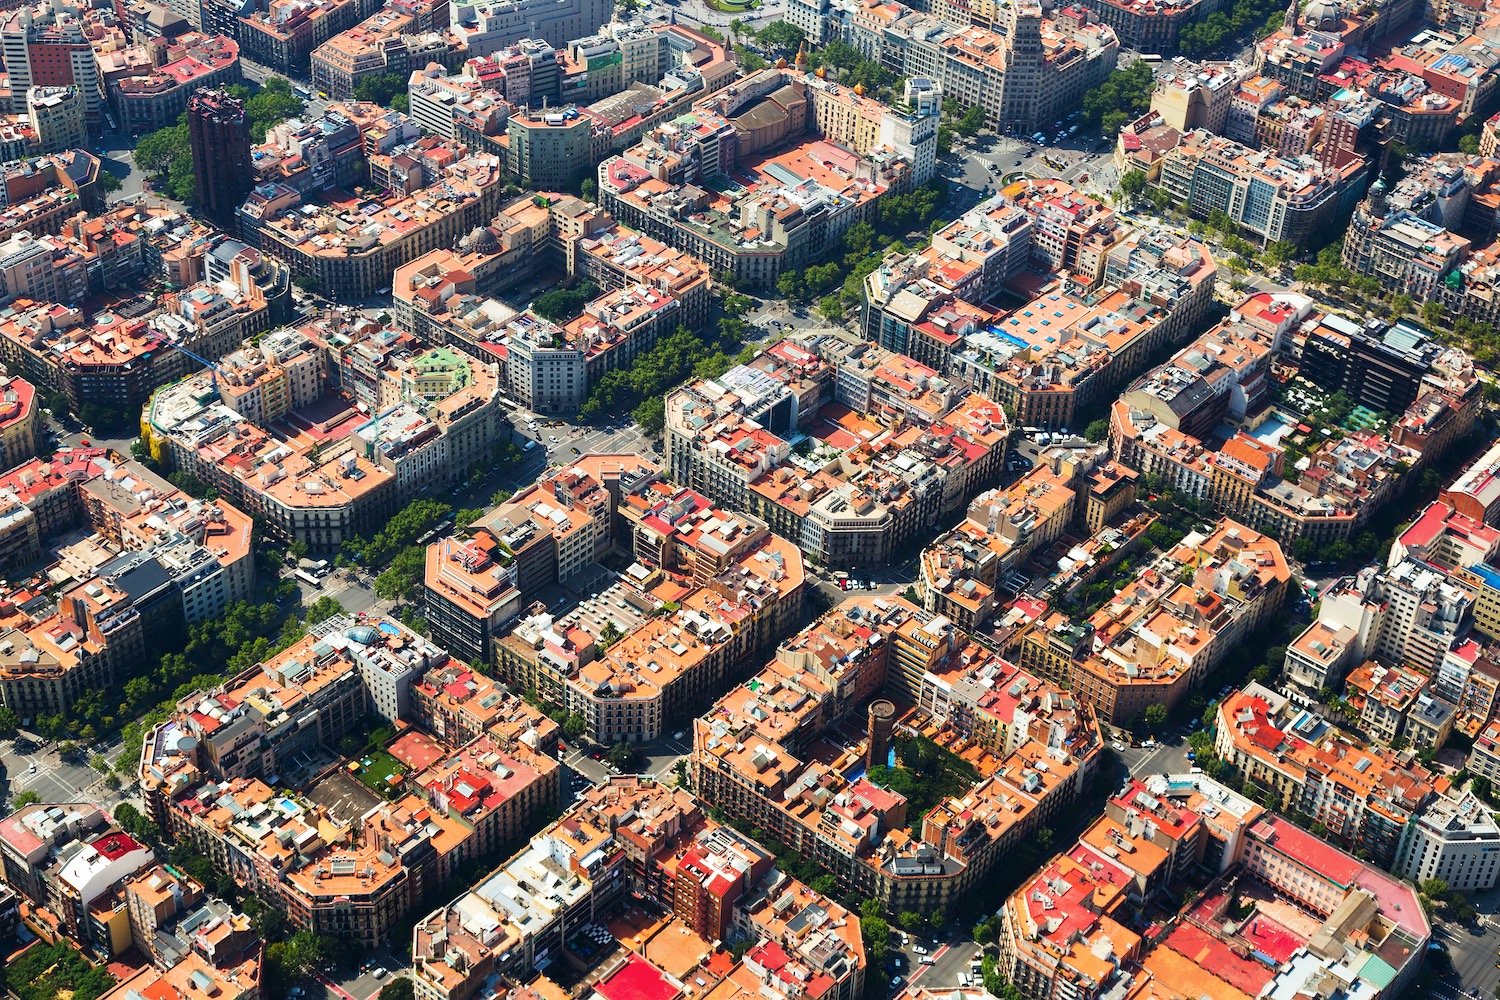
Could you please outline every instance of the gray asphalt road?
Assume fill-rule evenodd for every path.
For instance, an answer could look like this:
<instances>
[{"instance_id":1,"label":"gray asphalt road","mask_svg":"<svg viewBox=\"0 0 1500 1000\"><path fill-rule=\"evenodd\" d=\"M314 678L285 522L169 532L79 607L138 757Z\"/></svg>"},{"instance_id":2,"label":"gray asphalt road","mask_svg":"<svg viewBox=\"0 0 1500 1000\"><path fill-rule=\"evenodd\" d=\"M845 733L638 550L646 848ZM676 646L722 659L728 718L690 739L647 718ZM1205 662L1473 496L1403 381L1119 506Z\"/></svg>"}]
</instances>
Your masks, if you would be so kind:
<instances>
[{"instance_id":1,"label":"gray asphalt road","mask_svg":"<svg viewBox=\"0 0 1500 1000\"><path fill-rule=\"evenodd\" d=\"M1441 1000L1466 1000L1465 995L1490 999L1500 978L1500 955L1500 923L1495 920L1493 899L1487 904L1481 900L1475 900L1481 909L1489 911L1476 925L1465 926L1447 922L1437 922L1434 938L1447 945L1453 968L1452 974L1446 977L1438 994ZM1493 892L1484 895L1493 896Z\"/></svg>"},{"instance_id":2,"label":"gray asphalt road","mask_svg":"<svg viewBox=\"0 0 1500 1000\"><path fill-rule=\"evenodd\" d=\"M125 799L120 790L110 789L105 782L103 773L90 767L87 762L92 753L99 752L112 763L124 750L119 742L84 750L65 761L60 758L55 745L45 745L41 739L32 735L0 743L0 761L4 767L4 790L7 803L25 791L34 791L43 802L94 802L108 808Z\"/></svg>"}]
</instances>

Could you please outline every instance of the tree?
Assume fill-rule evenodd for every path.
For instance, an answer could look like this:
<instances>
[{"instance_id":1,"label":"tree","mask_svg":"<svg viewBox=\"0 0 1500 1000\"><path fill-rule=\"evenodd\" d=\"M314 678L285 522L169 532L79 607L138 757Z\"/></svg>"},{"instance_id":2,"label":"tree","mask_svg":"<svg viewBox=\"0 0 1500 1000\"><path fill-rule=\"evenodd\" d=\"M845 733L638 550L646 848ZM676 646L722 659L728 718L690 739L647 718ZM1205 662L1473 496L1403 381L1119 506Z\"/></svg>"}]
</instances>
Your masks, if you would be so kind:
<instances>
[{"instance_id":1,"label":"tree","mask_svg":"<svg viewBox=\"0 0 1500 1000\"><path fill-rule=\"evenodd\" d=\"M110 171L106 170L101 170L99 174L99 180L100 186L105 193L113 193L121 190L123 186L123 182L117 175Z\"/></svg>"},{"instance_id":2,"label":"tree","mask_svg":"<svg viewBox=\"0 0 1500 1000\"><path fill-rule=\"evenodd\" d=\"M1478 136L1471 134L1467 134L1459 137L1458 142L1458 147L1459 151L1468 155L1479 155L1479 141Z\"/></svg>"},{"instance_id":3,"label":"tree","mask_svg":"<svg viewBox=\"0 0 1500 1000\"><path fill-rule=\"evenodd\" d=\"M591 177L585 177L580 183L580 196L583 200L592 203L597 201L597 182Z\"/></svg>"},{"instance_id":4,"label":"tree","mask_svg":"<svg viewBox=\"0 0 1500 1000\"><path fill-rule=\"evenodd\" d=\"M399 553L391 562L390 567L377 577L374 586L376 594L383 599L394 601L408 601L412 599L425 576L425 549L415 546L410 546Z\"/></svg>"},{"instance_id":5,"label":"tree","mask_svg":"<svg viewBox=\"0 0 1500 1000\"><path fill-rule=\"evenodd\" d=\"M936 140L937 152L939 156L945 156L951 153L953 148L953 130L945 125L940 125L937 131L937 136Z\"/></svg>"},{"instance_id":6,"label":"tree","mask_svg":"<svg viewBox=\"0 0 1500 1000\"><path fill-rule=\"evenodd\" d=\"M1476 796L1485 801L1493 804L1494 800L1493 789L1491 781L1489 778L1482 776L1476 776L1471 779L1470 789Z\"/></svg>"},{"instance_id":7,"label":"tree","mask_svg":"<svg viewBox=\"0 0 1500 1000\"><path fill-rule=\"evenodd\" d=\"M768 67L769 63L762 56L741 44L733 46L737 61L743 71L747 73L752 73Z\"/></svg>"},{"instance_id":8,"label":"tree","mask_svg":"<svg viewBox=\"0 0 1500 1000\"><path fill-rule=\"evenodd\" d=\"M902 928L910 932L914 932L924 925L925 919L921 914L915 911L903 911L898 915L897 919Z\"/></svg>"},{"instance_id":9,"label":"tree","mask_svg":"<svg viewBox=\"0 0 1500 1000\"><path fill-rule=\"evenodd\" d=\"M1100 126L1106 134L1118 132L1119 128L1145 111L1148 107L1155 83L1151 65L1142 61L1138 61L1123 69L1117 69L1101 84L1086 93L1081 101L1081 110L1086 122Z\"/></svg>"},{"instance_id":10,"label":"tree","mask_svg":"<svg viewBox=\"0 0 1500 1000\"><path fill-rule=\"evenodd\" d=\"M308 626L319 624L328 619L345 613L345 609L338 600L328 595L321 595L308 608L305 621Z\"/></svg>"},{"instance_id":11,"label":"tree","mask_svg":"<svg viewBox=\"0 0 1500 1000\"><path fill-rule=\"evenodd\" d=\"M121 829L139 841L154 845L159 844L161 840L160 831L155 824L130 802L119 804L114 810L114 819Z\"/></svg>"},{"instance_id":12,"label":"tree","mask_svg":"<svg viewBox=\"0 0 1500 1000\"><path fill-rule=\"evenodd\" d=\"M1147 707L1145 714L1145 721L1148 727L1154 732L1160 730L1165 724L1167 720L1167 710L1163 704L1154 704Z\"/></svg>"},{"instance_id":13,"label":"tree","mask_svg":"<svg viewBox=\"0 0 1500 1000\"><path fill-rule=\"evenodd\" d=\"M985 124L985 114L982 105L976 103L965 110L954 125L954 129L958 134L967 138L972 138L978 134Z\"/></svg>"},{"instance_id":14,"label":"tree","mask_svg":"<svg viewBox=\"0 0 1500 1000\"><path fill-rule=\"evenodd\" d=\"M354 87L354 96L356 100L367 101L405 113L408 109L407 89L408 85L406 75L398 73L387 73L364 78Z\"/></svg>"},{"instance_id":15,"label":"tree","mask_svg":"<svg viewBox=\"0 0 1500 1000\"><path fill-rule=\"evenodd\" d=\"M820 299L818 306L818 313L824 319L830 322L836 322L842 318L844 310L841 298L837 295L830 295Z\"/></svg>"},{"instance_id":16,"label":"tree","mask_svg":"<svg viewBox=\"0 0 1500 1000\"><path fill-rule=\"evenodd\" d=\"M1087 426L1084 432L1084 437L1089 441L1095 443L1102 442L1107 438L1109 430L1109 425L1107 420L1101 418L1093 421Z\"/></svg>"},{"instance_id":17,"label":"tree","mask_svg":"<svg viewBox=\"0 0 1500 1000\"><path fill-rule=\"evenodd\" d=\"M607 760L622 772L628 771L635 762L637 755L637 749L629 743L619 742L611 745L605 756Z\"/></svg>"},{"instance_id":18,"label":"tree","mask_svg":"<svg viewBox=\"0 0 1500 1000\"><path fill-rule=\"evenodd\" d=\"M665 418L665 398L658 396L653 396L641 402L632 412L632 419L648 434L654 436L660 434L664 428Z\"/></svg>"},{"instance_id":19,"label":"tree","mask_svg":"<svg viewBox=\"0 0 1500 1000\"><path fill-rule=\"evenodd\" d=\"M598 289L592 282L584 281L573 289L561 288L552 290L537 298L532 304L531 311L543 318L555 323L564 323L578 316L586 304L597 295Z\"/></svg>"},{"instance_id":20,"label":"tree","mask_svg":"<svg viewBox=\"0 0 1500 1000\"><path fill-rule=\"evenodd\" d=\"M298 275L293 279L292 283L295 287L304 292L310 294L315 294L319 288L318 279L310 275Z\"/></svg>"},{"instance_id":21,"label":"tree","mask_svg":"<svg viewBox=\"0 0 1500 1000\"><path fill-rule=\"evenodd\" d=\"M247 86L232 86L228 89L244 102L246 117L252 143L264 143L267 130L278 123L302 114L305 109L303 101L296 96L290 83L284 78L272 76L267 78L262 84L259 92L252 94ZM404 79L400 88L404 90Z\"/></svg>"},{"instance_id":22,"label":"tree","mask_svg":"<svg viewBox=\"0 0 1500 1000\"><path fill-rule=\"evenodd\" d=\"M12 737L17 731L20 724L20 716L14 710L7 706L0 706L0 737Z\"/></svg>"},{"instance_id":23,"label":"tree","mask_svg":"<svg viewBox=\"0 0 1500 1000\"><path fill-rule=\"evenodd\" d=\"M1147 177L1144 171L1138 170L1131 170L1122 175L1119 180L1119 189L1126 197L1127 201L1133 200L1144 192L1147 186Z\"/></svg>"},{"instance_id":24,"label":"tree","mask_svg":"<svg viewBox=\"0 0 1500 1000\"><path fill-rule=\"evenodd\" d=\"M1432 300L1423 304L1420 310L1421 323L1429 327L1438 326L1443 322L1446 312L1444 305L1440 301Z\"/></svg>"},{"instance_id":25,"label":"tree","mask_svg":"<svg viewBox=\"0 0 1500 1000\"><path fill-rule=\"evenodd\" d=\"M26 806L41 802L40 795L34 790L27 789L16 796L12 803L12 808L17 810Z\"/></svg>"},{"instance_id":26,"label":"tree","mask_svg":"<svg viewBox=\"0 0 1500 1000\"><path fill-rule=\"evenodd\" d=\"M1263 252L1264 257L1267 262L1278 266L1289 262L1295 259L1299 249L1295 244L1288 241L1276 241L1267 245Z\"/></svg>"},{"instance_id":27,"label":"tree","mask_svg":"<svg viewBox=\"0 0 1500 1000\"><path fill-rule=\"evenodd\" d=\"M776 20L755 33L755 39L760 45L784 55L796 52L806 40L806 36L802 29L784 20Z\"/></svg>"},{"instance_id":28,"label":"tree","mask_svg":"<svg viewBox=\"0 0 1500 1000\"><path fill-rule=\"evenodd\" d=\"M801 276L797 271L788 270L782 273L777 280L776 285L778 292L788 299L795 300L800 300L803 295Z\"/></svg>"},{"instance_id":29,"label":"tree","mask_svg":"<svg viewBox=\"0 0 1500 1000\"><path fill-rule=\"evenodd\" d=\"M414 1000L414 987L411 979L405 976L390 979L379 991L380 1000ZM637 0L617 0L617 3L629 2L633 3Z\"/></svg>"},{"instance_id":30,"label":"tree","mask_svg":"<svg viewBox=\"0 0 1500 1000\"><path fill-rule=\"evenodd\" d=\"M566 737L571 740L578 740L587 734L587 723L585 718L580 712L573 712L568 717L563 726L563 731Z\"/></svg>"}]
</instances>

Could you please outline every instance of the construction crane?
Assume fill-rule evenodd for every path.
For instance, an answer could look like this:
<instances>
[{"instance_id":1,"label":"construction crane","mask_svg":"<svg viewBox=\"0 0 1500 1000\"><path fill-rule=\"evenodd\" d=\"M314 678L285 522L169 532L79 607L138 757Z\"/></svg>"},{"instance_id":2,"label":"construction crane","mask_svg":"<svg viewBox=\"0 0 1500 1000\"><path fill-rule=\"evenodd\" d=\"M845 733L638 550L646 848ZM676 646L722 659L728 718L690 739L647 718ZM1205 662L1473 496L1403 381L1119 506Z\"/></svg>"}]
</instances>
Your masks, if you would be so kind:
<instances>
[{"instance_id":1,"label":"construction crane","mask_svg":"<svg viewBox=\"0 0 1500 1000\"><path fill-rule=\"evenodd\" d=\"M220 371L215 363L204 358L175 341L168 341L168 346L174 348L203 365L211 371L211 378L215 394L218 394L217 378Z\"/></svg>"}]
</instances>

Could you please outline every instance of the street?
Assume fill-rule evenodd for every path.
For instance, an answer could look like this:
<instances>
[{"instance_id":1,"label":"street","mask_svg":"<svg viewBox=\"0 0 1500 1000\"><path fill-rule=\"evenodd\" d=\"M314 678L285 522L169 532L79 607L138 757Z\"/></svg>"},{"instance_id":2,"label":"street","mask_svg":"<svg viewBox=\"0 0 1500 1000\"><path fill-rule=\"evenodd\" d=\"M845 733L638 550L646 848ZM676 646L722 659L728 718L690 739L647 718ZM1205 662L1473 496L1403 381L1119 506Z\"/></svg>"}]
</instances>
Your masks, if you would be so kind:
<instances>
[{"instance_id":1,"label":"street","mask_svg":"<svg viewBox=\"0 0 1500 1000\"><path fill-rule=\"evenodd\" d=\"M945 177L958 186L950 191L953 199L948 212L955 215L1000 189L1006 179L1021 173L1037 179L1057 177L1097 196L1106 197L1115 182L1115 168L1108 148L1096 152L1100 141L1090 132L1081 131L1055 145L1038 145L1028 139L986 134L973 140L957 139L952 153L939 161ZM1064 166L1061 170L1047 163L1049 159ZM1089 175L1086 183L1078 180L1084 174Z\"/></svg>"},{"instance_id":2,"label":"street","mask_svg":"<svg viewBox=\"0 0 1500 1000\"><path fill-rule=\"evenodd\" d=\"M960 987L977 978L977 973L972 973L971 962L981 954L981 949L967 937L957 933L944 943L918 941L915 937L908 937L908 945L895 951L904 957L903 968L911 970L906 977L910 985L927 989L944 990ZM930 953L926 956L916 955L912 949L919 944ZM932 964L922 964L924 958L930 959Z\"/></svg>"},{"instance_id":3,"label":"street","mask_svg":"<svg viewBox=\"0 0 1500 1000\"><path fill-rule=\"evenodd\" d=\"M64 760L57 750L58 744L43 739L38 735L22 731L14 739L0 741L0 763L3 767L4 800L11 803L23 792L34 791L42 802L92 802L108 808L128 798L121 789L109 789L103 773L89 766L89 758L97 752L112 764L124 749L118 740L93 746L78 742L78 750ZM134 790L132 766L122 777L122 789Z\"/></svg>"}]
</instances>

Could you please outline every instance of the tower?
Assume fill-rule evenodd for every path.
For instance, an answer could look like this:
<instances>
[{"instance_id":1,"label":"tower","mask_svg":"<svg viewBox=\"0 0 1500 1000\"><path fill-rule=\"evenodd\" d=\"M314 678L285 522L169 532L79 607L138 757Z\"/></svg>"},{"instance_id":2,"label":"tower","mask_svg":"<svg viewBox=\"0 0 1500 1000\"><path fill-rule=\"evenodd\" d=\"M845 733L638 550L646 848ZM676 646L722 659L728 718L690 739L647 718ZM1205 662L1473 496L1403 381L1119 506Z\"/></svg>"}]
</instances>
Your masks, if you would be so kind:
<instances>
[{"instance_id":1,"label":"tower","mask_svg":"<svg viewBox=\"0 0 1500 1000\"><path fill-rule=\"evenodd\" d=\"M1289 0L1289 4L1284 19L1284 25L1289 34L1294 37L1298 34L1298 24L1299 12L1297 0Z\"/></svg>"},{"instance_id":2,"label":"tower","mask_svg":"<svg viewBox=\"0 0 1500 1000\"><path fill-rule=\"evenodd\" d=\"M1046 117L1041 90L1045 59L1041 34L1042 6L1034 0L1015 0L1006 9L1006 70L1001 91L999 127L1030 131Z\"/></svg>"},{"instance_id":3,"label":"tower","mask_svg":"<svg viewBox=\"0 0 1500 1000\"><path fill-rule=\"evenodd\" d=\"M896 710L893 703L884 699L876 699L869 704L867 714L867 747L866 768L885 764L891 746L896 718Z\"/></svg>"},{"instance_id":4,"label":"tower","mask_svg":"<svg viewBox=\"0 0 1500 1000\"><path fill-rule=\"evenodd\" d=\"M232 226L237 210L253 185L248 124L242 103L224 91L200 88L189 101L187 111L190 143L194 166L196 199L200 209L223 225Z\"/></svg>"}]
</instances>

